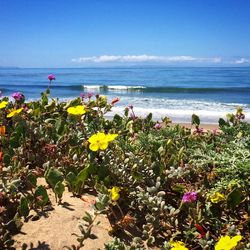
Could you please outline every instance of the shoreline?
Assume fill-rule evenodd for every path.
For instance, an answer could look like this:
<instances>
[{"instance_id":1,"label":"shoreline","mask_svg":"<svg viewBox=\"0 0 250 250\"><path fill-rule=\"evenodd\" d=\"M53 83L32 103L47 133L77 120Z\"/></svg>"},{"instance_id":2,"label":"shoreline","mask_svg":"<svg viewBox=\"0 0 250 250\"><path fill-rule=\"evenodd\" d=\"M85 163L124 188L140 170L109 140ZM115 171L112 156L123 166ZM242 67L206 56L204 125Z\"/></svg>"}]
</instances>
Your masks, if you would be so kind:
<instances>
[{"instance_id":1,"label":"shoreline","mask_svg":"<svg viewBox=\"0 0 250 250\"><path fill-rule=\"evenodd\" d=\"M204 129L207 130L219 129L219 124L212 124L206 123L204 124L205 123L201 124L200 125L199 127ZM186 128L194 129L196 127L193 125L191 125L191 123L174 122L170 124L172 125L170 126L174 126L178 125L182 126Z\"/></svg>"}]
</instances>

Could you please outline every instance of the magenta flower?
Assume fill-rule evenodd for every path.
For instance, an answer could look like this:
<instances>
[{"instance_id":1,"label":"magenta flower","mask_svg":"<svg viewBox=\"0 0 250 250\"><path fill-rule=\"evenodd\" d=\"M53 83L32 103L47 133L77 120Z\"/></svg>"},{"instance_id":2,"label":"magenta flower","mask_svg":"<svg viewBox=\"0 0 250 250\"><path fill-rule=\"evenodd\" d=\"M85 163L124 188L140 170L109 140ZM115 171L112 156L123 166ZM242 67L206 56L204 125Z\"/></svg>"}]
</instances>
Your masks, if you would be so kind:
<instances>
[{"instance_id":1,"label":"magenta flower","mask_svg":"<svg viewBox=\"0 0 250 250\"><path fill-rule=\"evenodd\" d=\"M88 91L87 96L90 100L91 98L94 94L92 92L89 92Z\"/></svg>"},{"instance_id":2,"label":"magenta flower","mask_svg":"<svg viewBox=\"0 0 250 250\"><path fill-rule=\"evenodd\" d=\"M154 126L155 129L161 129L162 127L163 126L159 123L156 123Z\"/></svg>"},{"instance_id":3,"label":"magenta flower","mask_svg":"<svg viewBox=\"0 0 250 250\"><path fill-rule=\"evenodd\" d=\"M17 101L21 101L25 99L23 98L25 98L23 94L19 92L16 92L12 94L12 97Z\"/></svg>"},{"instance_id":4,"label":"magenta flower","mask_svg":"<svg viewBox=\"0 0 250 250\"><path fill-rule=\"evenodd\" d=\"M56 79L55 75L51 74L49 74L48 77L49 80L51 81Z\"/></svg>"},{"instance_id":5,"label":"magenta flower","mask_svg":"<svg viewBox=\"0 0 250 250\"><path fill-rule=\"evenodd\" d=\"M200 135L204 133L204 129L203 128L199 128L198 125L194 131L194 134L196 134Z\"/></svg>"},{"instance_id":6,"label":"magenta flower","mask_svg":"<svg viewBox=\"0 0 250 250\"><path fill-rule=\"evenodd\" d=\"M80 93L80 98L81 96L82 100L85 98L85 94L84 93Z\"/></svg>"},{"instance_id":7,"label":"magenta flower","mask_svg":"<svg viewBox=\"0 0 250 250\"><path fill-rule=\"evenodd\" d=\"M182 198L182 202L186 203L196 201L197 199L197 192L188 192L184 194Z\"/></svg>"}]
</instances>

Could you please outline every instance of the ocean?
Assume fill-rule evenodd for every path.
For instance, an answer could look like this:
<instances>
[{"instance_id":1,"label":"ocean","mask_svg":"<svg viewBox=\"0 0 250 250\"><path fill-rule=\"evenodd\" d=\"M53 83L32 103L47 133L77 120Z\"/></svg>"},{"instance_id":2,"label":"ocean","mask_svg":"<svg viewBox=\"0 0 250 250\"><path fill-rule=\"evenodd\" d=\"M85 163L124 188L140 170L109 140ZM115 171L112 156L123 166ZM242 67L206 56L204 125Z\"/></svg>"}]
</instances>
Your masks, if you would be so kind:
<instances>
[{"instance_id":1,"label":"ocean","mask_svg":"<svg viewBox=\"0 0 250 250\"><path fill-rule=\"evenodd\" d=\"M225 114L235 112L236 108L240 106L245 110L246 118L250 122L250 68L246 67L144 67L138 68L130 67L128 68L60 68L55 69L39 68L0 68L0 89L2 92L2 96L10 96L13 92L20 91L25 95L27 100L36 99L40 97L40 93L44 91L48 85L47 75L51 73L56 76L56 80L52 82L51 91L51 97L63 100L77 97L82 93L92 92L98 94L106 95L110 101L115 97L120 97L120 101L115 106L108 116L117 113L121 114L126 106L133 105L136 116L143 116L152 111L154 119L159 120L166 116L170 117L173 122L190 122L192 113L199 115L202 123L217 123L220 117L225 117Z\"/></svg>"}]
</instances>

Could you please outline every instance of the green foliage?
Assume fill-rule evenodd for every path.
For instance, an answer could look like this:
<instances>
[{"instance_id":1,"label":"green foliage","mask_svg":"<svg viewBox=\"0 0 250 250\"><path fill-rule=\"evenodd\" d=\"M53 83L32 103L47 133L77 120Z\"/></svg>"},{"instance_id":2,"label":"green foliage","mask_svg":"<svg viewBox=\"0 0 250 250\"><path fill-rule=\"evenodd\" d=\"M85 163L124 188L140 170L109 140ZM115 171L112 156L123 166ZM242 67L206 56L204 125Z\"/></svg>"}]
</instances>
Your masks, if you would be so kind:
<instances>
[{"instance_id":1,"label":"green foliage","mask_svg":"<svg viewBox=\"0 0 250 250\"><path fill-rule=\"evenodd\" d=\"M109 218L114 236L126 235L126 244L123 239L116 238L105 245L105 249L144 249L151 246L161 247L163 242L182 241L191 249L213 249L220 236L226 234L232 235L241 234L243 238L241 244L244 248L250 235L249 215L250 189L250 125L244 121L243 109L237 109L236 114L229 114L226 120L219 119L220 132L201 130L199 117L193 113L192 124L196 126L194 131L178 125L171 126L168 118L163 118L157 130L151 114L144 118L137 117L132 108L126 108L124 116L116 115L110 120L104 117L112 107L105 97L98 96L86 102L78 98L65 103L50 98L47 90L38 101L32 101L25 104L28 110L11 119L5 119L6 111L1 109L0 114L3 118L2 123L7 129L6 135L1 136L3 155L0 170L0 206L2 213L0 219L0 249L8 248L11 244L11 235L21 229L21 217L27 217L31 209L43 209L49 202L47 187L52 189L59 201L63 200L63 193L66 187L75 195L80 195L88 190L98 193L94 207L94 214L85 214L79 228L80 233L76 235L79 245L65 248L72 249L80 249L87 238L93 238L92 230L96 217L103 212ZM90 151L88 139L97 132L118 134L117 138L108 144L107 150ZM80 117L67 114L67 108L77 105L85 105L86 113ZM183 195L189 192L197 192L197 199L190 202L183 201ZM216 203L210 198L217 193L221 194L221 200ZM44 178L49 185L48 187L39 184L39 178ZM8 108L17 108L17 103L9 103ZM171 245L167 243L163 246L168 249ZM117 193L112 193L114 186Z\"/></svg>"}]
</instances>

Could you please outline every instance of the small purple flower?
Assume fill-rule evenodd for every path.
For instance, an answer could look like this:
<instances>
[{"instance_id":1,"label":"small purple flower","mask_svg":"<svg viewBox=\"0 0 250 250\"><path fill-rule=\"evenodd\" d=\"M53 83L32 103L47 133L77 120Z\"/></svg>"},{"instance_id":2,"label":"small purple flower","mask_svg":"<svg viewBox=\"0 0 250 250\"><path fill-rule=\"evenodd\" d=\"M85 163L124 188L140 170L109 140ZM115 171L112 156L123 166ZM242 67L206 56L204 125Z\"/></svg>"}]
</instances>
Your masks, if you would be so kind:
<instances>
[{"instance_id":1,"label":"small purple flower","mask_svg":"<svg viewBox=\"0 0 250 250\"><path fill-rule=\"evenodd\" d=\"M89 92L88 91L87 96L90 100L91 98L94 94L92 92Z\"/></svg>"},{"instance_id":2,"label":"small purple flower","mask_svg":"<svg viewBox=\"0 0 250 250\"><path fill-rule=\"evenodd\" d=\"M154 126L155 129L161 129L162 128L162 124L158 123L157 122Z\"/></svg>"},{"instance_id":3,"label":"small purple flower","mask_svg":"<svg viewBox=\"0 0 250 250\"><path fill-rule=\"evenodd\" d=\"M133 110L133 105L129 105L128 108L132 110Z\"/></svg>"},{"instance_id":4,"label":"small purple flower","mask_svg":"<svg viewBox=\"0 0 250 250\"><path fill-rule=\"evenodd\" d=\"M81 96L82 100L85 98L85 94L84 93L80 93L80 98Z\"/></svg>"},{"instance_id":5,"label":"small purple flower","mask_svg":"<svg viewBox=\"0 0 250 250\"><path fill-rule=\"evenodd\" d=\"M188 192L184 194L182 198L182 202L186 203L196 201L197 199L197 192Z\"/></svg>"},{"instance_id":6,"label":"small purple flower","mask_svg":"<svg viewBox=\"0 0 250 250\"><path fill-rule=\"evenodd\" d=\"M203 128L200 128L197 126L194 132L196 134L203 134L204 130Z\"/></svg>"},{"instance_id":7,"label":"small purple flower","mask_svg":"<svg viewBox=\"0 0 250 250\"><path fill-rule=\"evenodd\" d=\"M12 94L12 97L17 101L21 101L25 99L23 98L25 98L23 94L19 92L16 92Z\"/></svg>"},{"instance_id":8,"label":"small purple flower","mask_svg":"<svg viewBox=\"0 0 250 250\"><path fill-rule=\"evenodd\" d=\"M53 81L51 80L56 80L56 79L55 75L51 74L48 75L48 80Z\"/></svg>"}]
</instances>

